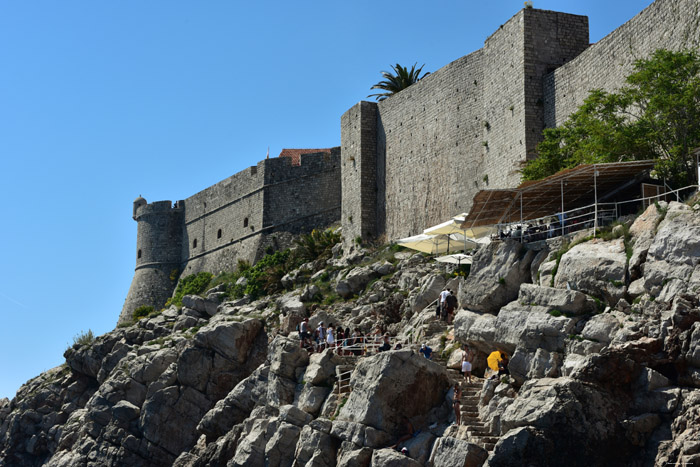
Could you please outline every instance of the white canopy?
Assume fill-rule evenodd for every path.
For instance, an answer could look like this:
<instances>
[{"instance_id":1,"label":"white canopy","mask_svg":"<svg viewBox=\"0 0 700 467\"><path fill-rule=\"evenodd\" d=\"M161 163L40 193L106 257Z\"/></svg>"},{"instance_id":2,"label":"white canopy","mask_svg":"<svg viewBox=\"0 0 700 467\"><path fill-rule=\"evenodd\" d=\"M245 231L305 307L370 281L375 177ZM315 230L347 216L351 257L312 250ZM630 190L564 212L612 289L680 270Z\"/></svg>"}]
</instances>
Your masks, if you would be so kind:
<instances>
[{"instance_id":1,"label":"white canopy","mask_svg":"<svg viewBox=\"0 0 700 467\"><path fill-rule=\"evenodd\" d=\"M441 262L460 265L472 264L472 257L473 256L459 253L443 256L435 258L436 261Z\"/></svg>"},{"instance_id":2,"label":"white canopy","mask_svg":"<svg viewBox=\"0 0 700 467\"><path fill-rule=\"evenodd\" d=\"M399 239L396 243L402 246L426 253L433 254L446 253L464 250L465 239L461 234L440 235L434 235L420 234L415 236Z\"/></svg>"},{"instance_id":3,"label":"white canopy","mask_svg":"<svg viewBox=\"0 0 700 467\"><path fill-rule=\"evenodd\" d=\"M475 243L484 244L490 243L490 235L496 231L493 226L482 226L464 229L461 227L467 214L464 213L454 217L450 220L424 230L423 234L431 235L444 234L442 235L457 234L464 237L472 245L465 244L465 249L473 248Z\"/></svg>"}]
</instances>

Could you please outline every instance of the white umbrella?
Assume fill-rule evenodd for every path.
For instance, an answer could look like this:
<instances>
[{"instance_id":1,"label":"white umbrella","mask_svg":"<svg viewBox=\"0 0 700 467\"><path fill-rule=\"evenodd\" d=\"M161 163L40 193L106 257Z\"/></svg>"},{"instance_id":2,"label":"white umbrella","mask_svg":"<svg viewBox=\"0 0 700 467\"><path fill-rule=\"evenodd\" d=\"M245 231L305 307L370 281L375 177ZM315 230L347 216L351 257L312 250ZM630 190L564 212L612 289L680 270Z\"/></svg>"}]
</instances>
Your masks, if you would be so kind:
<instances>
[{"instance_id":1,"label":"white umbrella","mask_svg":"<svg viewBox=\"0 0 700 467\"><path fill-rule=\"evenodd\" d=\"M486 244L490 243L490 235L495 232L495 228L490 226L483 226L465 229L461 227L467 214L460 214L450 220L424 230L423 234L432 235L442 234L446 235L453 234L458 234L463 237L465 250L472 248L477 244ZM471 242L471 245L467 244L467 241Z\"/></svg>"},{"instance_id":2,"label":"white umbrella","mask_svg":"<svg viewBox=\"0 0 700 467\"><path fill-rule=\"evenodd\" d=\"M461 251L463 247L462 243L464 239L461 235L451 234L453 235L432 235L420 234L418 235L397 240L397 244L402 246L429 254L448 253L451 251Z\"/></svg>"},{"instance_id":3,"label":"white umbrella","mask_svg":"<svg viewBox=\"0 0 700 467\"><path fill-rule=\"evenodd\" d=\"M453 254L439 257L434 259L439 262L454 264L460 265L465 264L472 264L472 256L464 254L458 253L457 254Z\"/></svg>"}]
</instances>

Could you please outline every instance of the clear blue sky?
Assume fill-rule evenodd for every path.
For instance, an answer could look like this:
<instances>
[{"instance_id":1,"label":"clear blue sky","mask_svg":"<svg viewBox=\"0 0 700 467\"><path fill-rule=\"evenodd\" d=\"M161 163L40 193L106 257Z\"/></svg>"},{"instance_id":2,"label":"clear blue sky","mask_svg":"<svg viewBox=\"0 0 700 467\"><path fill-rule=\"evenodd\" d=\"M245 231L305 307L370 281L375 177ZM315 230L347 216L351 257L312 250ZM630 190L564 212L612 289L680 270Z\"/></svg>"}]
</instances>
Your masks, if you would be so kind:
<instances>
[{"instance_id":1,"label":"clear blue sky","mask_svg":"<svg viewBox=\"0 0 700 467\"><path fill-rule=\"evenodd\" d=\"M2 216L0 240L3 250L0 272L0 397L12 397L23 382L63 362L63 352L76 334L90 329L98 335L113 329L130 285L135 263L136 224L131 218L132 200L141 194L149 201L184 199L264 158L269 145L271 156L277 156L282 148L330 147L340 145L340 115L367 95L390 64L425 64L424 71L433 71L483 46L484 39L523 7L523 1L503 0L491 2L410 0L397 4L361 0L345 1L250 2L215 0L204 2L164 1L35 1L0 2L0 137ZM592 43L597 41L650 4L650 0L535 0L533 7L589 15Z\"/></svg>"}]
</instances>

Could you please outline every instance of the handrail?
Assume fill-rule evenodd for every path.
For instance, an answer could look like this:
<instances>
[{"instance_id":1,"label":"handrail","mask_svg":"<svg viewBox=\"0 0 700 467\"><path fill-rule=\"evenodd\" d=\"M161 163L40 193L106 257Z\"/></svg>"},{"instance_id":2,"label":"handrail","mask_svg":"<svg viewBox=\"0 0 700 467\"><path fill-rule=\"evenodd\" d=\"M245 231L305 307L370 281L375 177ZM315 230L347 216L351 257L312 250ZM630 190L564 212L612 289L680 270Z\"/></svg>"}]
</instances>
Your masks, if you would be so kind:
<instances>
[{"instance_id":1,"label":"handrail","mask_svg":"<svg viewBox=\"0 0 700 467\"><path fill-rule=\"evenodd\" d=\"M690 185L685 187L648 197L643 197L625 201L613 202L595 203L562 212L558 212L537 218L507 223L497 224L499 234L495 234L494 240L512 238L525 242L530 242L543 240L550 238L569 235L582 230L591 229L609 224L619 217L623 204L627 210L629 204L636 203L646 206L662 198L666 199L675 195L676 201L680 201L682 192L692 189L698 191L699 185Z\"/></svg>"}]
</instances>

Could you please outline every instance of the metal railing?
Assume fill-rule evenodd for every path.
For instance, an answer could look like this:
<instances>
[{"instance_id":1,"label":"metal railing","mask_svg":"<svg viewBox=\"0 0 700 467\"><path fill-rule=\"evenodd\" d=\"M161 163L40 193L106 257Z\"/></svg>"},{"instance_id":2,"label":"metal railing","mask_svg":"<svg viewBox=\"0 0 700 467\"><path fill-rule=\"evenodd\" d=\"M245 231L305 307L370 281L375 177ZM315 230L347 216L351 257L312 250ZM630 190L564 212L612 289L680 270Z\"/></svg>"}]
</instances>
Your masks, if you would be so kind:
<instances>
[{"instance_id":1,"label":"metal railing","mask_svg":"<svg viewBox=\"0 0 700 467\"><path fill-rule=\"evenodd\" d=\"M645 208L651 204L660 201L679 201L691 195L698 190L698 185L691 185L675 190L671 190L662 194L625 201L592 204L563 212L559 212L537 218L497 225L498 233L493 235L491 240L503 240L510 238L525 242L532 242L541 241L551 238L570 235L577 232L590 229L591 235L596 236L596 229L609 225L623 215L636 213L640 208Z\"/></svg>"}]
</instances>

